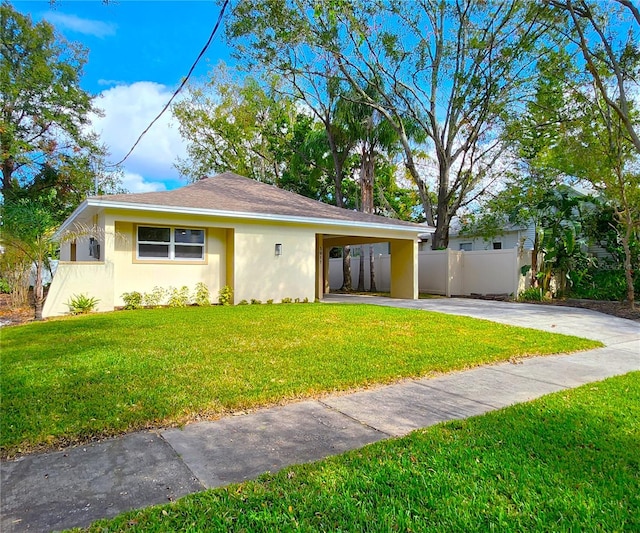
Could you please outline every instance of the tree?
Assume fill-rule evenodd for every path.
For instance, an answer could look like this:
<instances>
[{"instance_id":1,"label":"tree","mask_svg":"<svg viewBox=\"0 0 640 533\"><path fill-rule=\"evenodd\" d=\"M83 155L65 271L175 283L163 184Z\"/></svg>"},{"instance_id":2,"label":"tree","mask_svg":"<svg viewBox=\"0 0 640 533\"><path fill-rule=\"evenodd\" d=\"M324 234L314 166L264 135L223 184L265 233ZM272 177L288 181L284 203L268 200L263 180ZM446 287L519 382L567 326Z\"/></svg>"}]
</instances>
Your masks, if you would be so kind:
<instances>
[{"instance_id":1,"label":"tree","mask_svg":"<svg viewBox=\"0 0 640 533\"><path fill-rule=\"evenodd\" d=\"M547 3L562 15L557 23L561 28L570 28L568 33L562 31L563 36L567 37L575 43L585 62L586 70L593 80L594 87L606 104L617 116L629 140L640 155L640 127L633 115L633 94L637 94L640 51L637 32L640 28L640 10L630 0L614 0L619 7L616 13L608 4L604 10L599 3L586 0L551 0ZM629 26L628 30L622 29L626 22Z\"/></svg>"},{"instance_id":2,"label":"tree","mask_svg":"<svg viewBox=\"0 0 640 533\"><path fill-rule=\"evenodd\" d=\"M8 3L1 3L0 9L0 147L2 174L2 193L5 200L19 194L22 189L32 186L45 165L56 172L63 182L74 181L76 187L85 192L92 189L94 180L89 163L90 157L98 157L100 153L95 137L86 133L90 113L95 111L91 96L80 87L80 80L87 53L76 44L67 42L55 34L52 26L46 22L32 23L31 19L18 13Z\"/></svg>"},{"instance_id":3,"label":"tree","mask_svg":"<svg viewBox=\"0 0 640 533\"><path fill-rule=\"evenodd\" d=\"M53 237L57 225L50 211L44 207L37 201L22 199L17 201L5 202L2 215L3 227L3 243L16 250L28 259L29 263L35 266L34 303L36 320L42 320L42 309L44 301L43 271L52 255L54 246Z\"/></svg>"},{"instance_id":4,"label":"tree","mask_svg":"<svg viewBox=\"0 0 640 533\"><path fill-rule=\"evenodd\" d=\"M455 214L483 193L489 180L495 177L496 163L502 151L499 135L502 119L510 108L515 94L530 72L532 60L530 53L539 34L525 5L519 1L461 2L441 2L425 0L420 2L377 2L352 11L349 5L321 28L325 33L337 36L332 46L344 76L355 87L361 86L364 79L379 80L376 99L370 98L361 90L362 100L381 112L395 128L405 153L405 164L420 193L427 222L436 226L432 247L447 247L450 220ZM420 171L417 160L421 152L432 155L435 165L435 193L437 200L434 206L428 178Z\"/></svg>"},{"instance_id":5,"label":"tree","mask_svg":"<svg viewBox=\"0 0 640 533\"><path fill-rule=\"evenodd\" d=\"M187 142L188 159L178 162L177 167L182 174L195 181L204 177L210 173L230 170L254 179L280 186L285 169L292 154L289 146L298 120L308 125L304 116L297 112L292 99L281 97L273 88L261 86L254 78L248 77L241 82L233 80L229 71L224 65L220 65L209 75L210 81L203 86L191 86L185 99L174 105L173 112L179 122L180 133Z\"/></svg>"},{"instance_id":6,"label":"tree","mask_svg":"<svg viewBox=\"0 0 640 533\"><path fill-rule=\"evenodd\" d=\"M53 27L45 22L33 23L30 18L17 13L7 2L0 3L0 164L2 171L2 243L28 262L28 270L35 266L34 302L36 319L41 319L44 296L42 281L42 272L55 251L51 238L56 228L90 192L118 191L119 172L106 172L104 164L105 150L98 143L95 135L87 133L90 114L96 113L91 96L79 86L86 57L85 50L55 34Z\"/></svg>"},{"instance_id":7,"label":"tree","mask_svg":"<svg viewBox=\"0 0 640 533\"><path fill-rule=\"evenodd\" d=\"M398 137L394 129L384 117L375 109L359 101L358 94L353 90L344 94L339 105L340 114L345 122L350 133L359 146L359 179L360 197L359 208L363 212L372 214L376 212L376 199L375 195L377 170L387 164L388 156L397 152L399 145ZM375 275L375 265L372 245L367 245L369 262L370 284L369 291L376 292ZM358 291L364 291L364 246L360 246L360 254Z\"/></svg>"},{"instance_id":8,"label":"tree","mask_svg":"<svg viewBox=\"0 0 640 533\"><path fill-rule=\"evenodd\" d=\"M609 199L622 229L620 237L625 253L625 276L629 306L634 307L633 262L630 244L640 224L640 123L634 99L640 88L637 77L640 73L640 48L638 44L638 31L640 27L640 13L635 5L625 0L617 0L618 9L602 9L599 4L585 0L548 1L551 24L559 39L574 46L583 63L575 62L575 70L583 70L584 75L571 84L567 83L562 91L570 97L571 118L567 134L561 137L555 148L557 166L566 173L586 180Z\"/></svg>"}]
</instances>

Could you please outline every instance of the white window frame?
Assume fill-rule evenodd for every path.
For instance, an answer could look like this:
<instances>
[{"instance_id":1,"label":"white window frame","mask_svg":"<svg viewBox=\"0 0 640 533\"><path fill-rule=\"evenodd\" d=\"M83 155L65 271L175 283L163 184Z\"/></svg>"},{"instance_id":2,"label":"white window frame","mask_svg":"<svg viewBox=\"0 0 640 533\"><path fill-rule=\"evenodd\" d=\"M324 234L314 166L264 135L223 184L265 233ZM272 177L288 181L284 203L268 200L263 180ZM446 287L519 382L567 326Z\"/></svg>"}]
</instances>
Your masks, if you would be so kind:
<instances>
[{"instance_id":1,"label":"white window frame","mask_svg":"<svg viewBox=\"0 0 640 533\"><path fill-rule=\"evenodd\" d=\"M188 262L203 263L206 259L206 244L207 236L205 228L201 228L178 225L172 226L164 225L138 224L135 231L136 239L135 252L136 260L140 261L157 262L164 262L168 261L175 262ZM151 241L139 240L139 228L152 228L169 229L170 237L170 241ZM184 243L176 242L175 237L175 231L179 229L203 231L203 243ZM168 257L148 257L140 255L139 244L160 245L164 245L168 246ZM197 258L179 257L175 257L175 250L176 246L197 246L202 248L202 252L201 257Z\"/></svg>"}]
</instances>

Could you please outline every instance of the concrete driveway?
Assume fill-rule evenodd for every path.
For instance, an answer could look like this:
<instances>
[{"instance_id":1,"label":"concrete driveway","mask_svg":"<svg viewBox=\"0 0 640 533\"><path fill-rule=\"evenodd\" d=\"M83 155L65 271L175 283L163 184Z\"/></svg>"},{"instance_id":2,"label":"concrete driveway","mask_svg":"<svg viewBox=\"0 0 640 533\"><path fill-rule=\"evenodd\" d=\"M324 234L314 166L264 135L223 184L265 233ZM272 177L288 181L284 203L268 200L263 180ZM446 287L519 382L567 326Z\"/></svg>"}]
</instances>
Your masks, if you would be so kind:
<instances>
[{"instance_id":1,"label":"concrete driveway","mask_svg":"<svg viewBox=\"0 0 640 533\"><path fill-rule=\"evenodd\" d=\"M576 354L528 358L517 364L503 363L450 374L432 379L406 380L397 384L345 395L336 395L313 401L305 401L211 422L193 423L182 428L132 433L124 437L50 453L29 456L1 463L1 531L48 531L87 525L96 519L114 516L126 510L167 502L189 493L253 478L266 471L276 471L289 465L313 461L443 421L476 415L567 388L640 369L640 324L586 310L463 299L395 300L384 298L329 295L328 303L363 303L421 309L476 317L504 323L581 336L602 341L607 347Z\"/></svg>"}]
</instances>

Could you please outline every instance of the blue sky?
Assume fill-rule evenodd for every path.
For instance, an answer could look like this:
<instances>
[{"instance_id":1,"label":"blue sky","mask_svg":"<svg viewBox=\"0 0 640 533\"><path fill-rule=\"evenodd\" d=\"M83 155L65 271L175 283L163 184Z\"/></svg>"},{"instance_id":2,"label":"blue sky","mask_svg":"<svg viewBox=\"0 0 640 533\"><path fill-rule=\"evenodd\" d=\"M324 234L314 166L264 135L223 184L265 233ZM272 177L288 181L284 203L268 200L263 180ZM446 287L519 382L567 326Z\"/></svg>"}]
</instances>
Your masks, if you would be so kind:
<instances>
[{"instance_id":1,"label":"blue sky","mask_svg":"<svg viewBox=\"0 0 640 533\"><path fill-rule=\"evenodd\" d=\"M145 1L119 0L105 5L99 0L57 0L53 5L47 0L11 1L17 11L31 16L34 21L46 19L69 41L81 43L90 52L82 80L83 89L98 96L96 103L106 116L94 118L93 126L110 149L112 162L120 160L143 130L162 108L189 69L208 38L218 17L220 6L214 1ZM171 189L185 184L173 166L176 157L184 155L184 145L177 130L177 125L168 115L156 124L123 166L125 173L125 186L132 192ZM221 27L212 44L195 71L192 79L203 79L209 70L220 61L230 62Z\"/></svg>"}]
</instances>

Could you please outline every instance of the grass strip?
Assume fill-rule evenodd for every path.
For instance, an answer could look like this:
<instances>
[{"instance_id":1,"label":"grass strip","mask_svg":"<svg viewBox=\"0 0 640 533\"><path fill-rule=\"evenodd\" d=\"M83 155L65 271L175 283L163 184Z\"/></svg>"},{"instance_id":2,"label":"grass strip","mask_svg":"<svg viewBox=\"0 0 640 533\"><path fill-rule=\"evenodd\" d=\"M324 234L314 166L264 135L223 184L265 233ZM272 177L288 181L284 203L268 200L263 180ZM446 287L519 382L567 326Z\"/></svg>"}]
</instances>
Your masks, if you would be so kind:
<instances>
[{"instance_id":1,"label":"grass strip","mask_svg":"<svg viewBox=\"0 0 640 533\"><path fill-rule=\"evenodd\" d=\"M397 439L378 442L364 448L312 464L290 467L274 475L267 474L254 481L190 495L170 504L127 513L112 520L98 521L86 530L93 532L140 531L425 531L505 532L536 531L640 531L640 371L549 396L470 419L440 424Z\"/></svg>"},{"instance_id":2,"label":"grass strip","mask_svg":"<svg viewBox=\"0 0 640 533\"><path fill-rule=\"evenodd\" d=\"M474 319L420 311L363 305L308 304L170 309L126 311L69 318L3 329L1 350L2 414L0 421L0 446L4 456L49 446L109 436L141 428L183 423L198 418L215 418L228 413L341 390L347 390L405 378L455 370L525 356L582 350L600 346L599 342L514 327Z\"/></svg>"}]
</instances>

